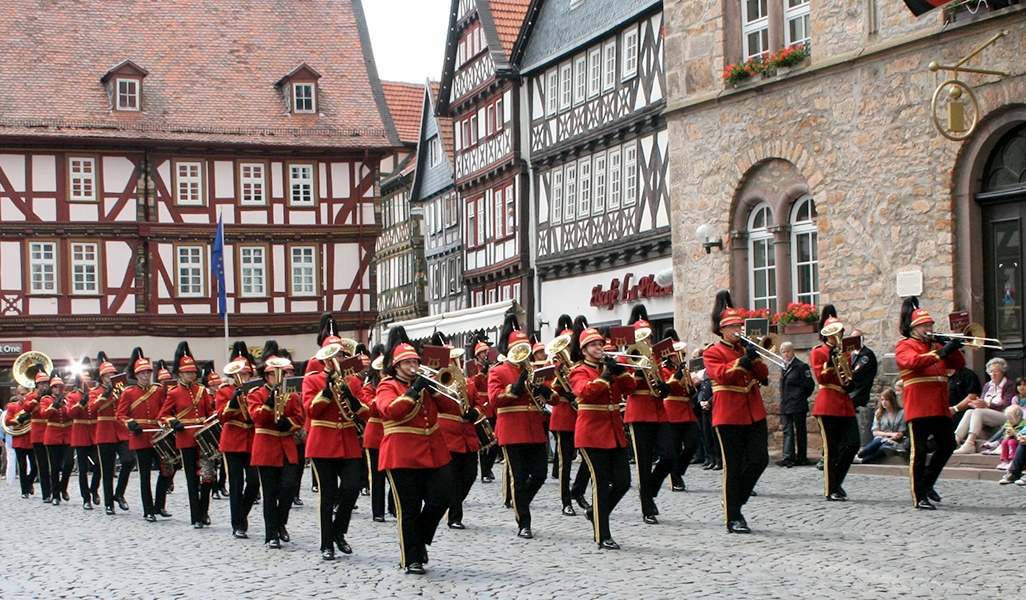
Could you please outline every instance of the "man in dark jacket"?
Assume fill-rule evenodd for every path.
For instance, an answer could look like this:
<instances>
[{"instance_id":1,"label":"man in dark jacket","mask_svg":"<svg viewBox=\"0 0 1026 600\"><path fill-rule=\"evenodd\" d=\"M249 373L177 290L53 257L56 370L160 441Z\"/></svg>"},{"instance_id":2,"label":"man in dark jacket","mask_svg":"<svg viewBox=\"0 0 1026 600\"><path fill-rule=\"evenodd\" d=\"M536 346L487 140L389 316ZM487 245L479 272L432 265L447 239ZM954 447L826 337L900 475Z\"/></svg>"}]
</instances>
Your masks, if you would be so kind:
<instances>
[{"instance_id":1,"label":"man in dark jacket","mask_svg":"<svg viewBox=\"0 0 1026 600\"><path fill-rule=\"evenodd\" d=\"M792 342L783 342L780 346L780 354L786 361L781 377L780 396L780 415L783 434L783 458L776 465L788 468L807 464L807 429L806 424L808 409L808 399L816 386L809 365L796 358Z\"/></svg>"},{"instance_id":2,"label":"man in dark jacket","mask_svg":"<svg viewBox=\"0 0 1026 600\"><path fill-rule=\"evenodd\" d=\"M851 383L847 386L847 390L857 411L860 434L860 442L863 446L872 440L872 409L868 406L878 367L877 359L874 352L863 343L860 349L851 355L852 378ZM862 331L854 330L850 336L862 338Z\"/></svg>"}]
</instances>

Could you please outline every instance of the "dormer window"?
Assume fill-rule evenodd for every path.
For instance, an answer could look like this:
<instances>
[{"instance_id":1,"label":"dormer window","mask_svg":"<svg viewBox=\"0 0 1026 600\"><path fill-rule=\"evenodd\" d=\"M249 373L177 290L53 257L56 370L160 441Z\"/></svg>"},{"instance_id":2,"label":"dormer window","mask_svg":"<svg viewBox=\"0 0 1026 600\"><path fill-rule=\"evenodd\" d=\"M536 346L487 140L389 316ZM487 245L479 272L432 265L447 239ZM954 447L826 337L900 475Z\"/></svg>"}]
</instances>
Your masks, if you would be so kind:
<instances>
[{"instance_id":1,"label":"dormer window","mask_svg":"<svg viewBox=\"0 0 1026 600\"><path fill-rule=\"evenodd\" d=\"M316 70L303 63L276 83L277 87L282 90L287 112L294 114L316 114L318 110L317 97L318 93L317 84L321 76Z\"/></svg>"},{"instance_id":2,"label":"dormer window","mask_svg":"<svg viewBox=\"0 0 1026 600\"><path fill-rule=\"evenodd\" d=\"M148 72L128 59L110 70L101 79L101 83L106 87L112 110L120 112L139 112L142 108L142 82Z\"/></svg>"}]
</instances>

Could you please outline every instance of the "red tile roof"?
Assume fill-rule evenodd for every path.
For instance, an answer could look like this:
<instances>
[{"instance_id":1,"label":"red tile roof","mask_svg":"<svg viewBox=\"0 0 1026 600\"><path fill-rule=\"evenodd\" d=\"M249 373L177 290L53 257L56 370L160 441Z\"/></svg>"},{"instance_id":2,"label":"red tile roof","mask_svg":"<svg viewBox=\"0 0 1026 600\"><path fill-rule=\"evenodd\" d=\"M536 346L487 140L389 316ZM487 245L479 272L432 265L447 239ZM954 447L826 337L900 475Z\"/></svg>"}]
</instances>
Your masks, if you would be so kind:
<instances>
[{"instance_id":1,"label":"red tile roof","mask_svg":"<svg viewBox=\"0 0 1026 600\"><path fill-rule=\"evenodd\" d=\"M517 39L525 16L530 4L530 0L489 0L491 10L496 28L506 57L510 57L514 45Z\"/></svg>"},{"instance_id":2,"label":"red tile roof","mask_svg":"<svg viewBox=\"0 0 1026 600\"><path fill-rule=\"evenodd\" d=\"M424 99L424 85L398 82L381 82L387 104L392 116L400 141L407 143L416 144L419 138Z\"/></svg>"},{"instance_id":3,"label":"red tile roof","mask_svg":"<svg viewBox=\"0 0 1026 600\"><path fill-rule=\"evenodd\" d=\"M358 16L351 0L160 0L156 1L106 0L102 2L6 2L0 16L0 136L63 137L72 136L99 139L172 140L238 144L364 148L391 146L397 139L385 109L376 72L368 70L369 40L361 10ZM149 72L143 80L141 113L114 112L100 77L127 59ZM322 115L289 115L278 81L304 62L319 74L317 108Z\"/></svg>"}]
</instances>

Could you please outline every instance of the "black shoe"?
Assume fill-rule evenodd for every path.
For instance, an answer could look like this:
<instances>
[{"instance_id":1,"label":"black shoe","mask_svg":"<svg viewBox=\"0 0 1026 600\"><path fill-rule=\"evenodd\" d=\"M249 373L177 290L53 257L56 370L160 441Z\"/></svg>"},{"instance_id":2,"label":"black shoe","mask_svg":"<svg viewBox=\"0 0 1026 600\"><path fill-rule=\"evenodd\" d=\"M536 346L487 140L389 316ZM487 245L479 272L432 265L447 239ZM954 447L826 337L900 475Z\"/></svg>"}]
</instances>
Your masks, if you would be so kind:
<instances>
[{"instance_id":1,"label":"black shoe","mask_svg":"<svg viewBox=\"0 0 1026 600\"><path fill-rule=\"evenodd\" d=\"M571 505L563 506L562 513L565 516L576 516L576 513L574 509Z\"/></svg>"},{"instance_id":2,"label":"black shoe","mask_svg":"<svg viewBox=\"0 0 1026 600\"><path fill-rule=\"evenodd\" d=\"M120 509L123 511L130 511L129 506L123 496L115 498L115 501Z\"/></svg>"},{"instance_id":3,"label":"black shoe","mask_svg":"<svg viewBox=\"0 0 1026 600\"><path fill-rule=\"evenodd\" d=\"M682 492L686 491L686 484L682 483L678 484L672 484L671 487L671 491L674 492Z\"/></svg>"},{"instance_id":4,"label":"black shoe","mask_svg":"<svg viewBox=\"0 0 1026 600\"><path fill-rule=\"evenodd\" d=\"M297 497L293 499L293 505L296 506L303 506L304 504L303 499Z\"/></svg>"},{"instance_id":5,"label":"black shoe","mask_svg":"<svg viewBox=\"0 0 1026 600\"><path fill-rule=\"evenodd\" d=\"M61 501L59 496L54 496L51 502L52 506L59 506Z\"/></svg>"},{"instance_id":6,"label":"black shoe","mask_svg":"<svg viewBox=\"0 0 1026 600\"><path fill-rule=\"evenodd\" d=\"M613 540L610 538L601 541L598 545L599 549L614 550L619 550L620 546Z\"/></svg>"},{"instance_id":7,"label":"black shoe","mask_svg":"<svg viewBox=\"0 0 1026 600\"><path fill-rule=\"evenodd\" d=\"M727 529L728 533L732 533L745 534L751 533L751 530L743 520L737 520L731 521L727 524Z\"/></svg>"},{"instance_id":8,"label":"black shoe","mask_svg":"<svg viewBox=\"0 0 1026 600\"><path fill-rule=\"evenodd\" d=\"M773 463L777 466L785 468L791 468L796 465L792 460L788 459L783 459Z\"/></svg>"},{"instance_id":9,"label":"black shoe","mask_svg":"<svg viewBox=\"0 0 1026 600\"><path fill-rule=\"evenodd\" d=\"M530 528L525 527L520 529L517 535L521 538L528 539L533 539L533 535Z\"/></svg>"},{"instance_id":10,"label":"black shoe","mask_svg":"<svg viewBox=\"0 0 1026 600\"><path fill-rule=\"evenodd\" d=\"M843 487L838 486L836 493L846 499L847 497L846 491L842 488Z\"/></svg>"},{"instance_id":11,"label":"black shoe","mask_svg":"<svg viewBox=\"0 0 1026 600\"><path fill-rule=\"evenodd\" d=\"M655 515L645 515L643 518L644 523L649 524L658 524L658 521Z\"/></svg>"},{"instance_id":12,"label":"black shoe","mask_svg":"<svg viewBox=\"0 0 1026 600\"><path fill-rule=\"evenodd\" d=\"M193 523L194 530L195 529L200 529L204 528L204 525L202 521L198 521Z\"/></svg>"},{"instance_id":13,"label":"black shoe","mask_svg":"<svg viewBox=\"0 0 1026 600\"><path fill-rule=\"evenodd\" d=\"M169 494L174 492L175 488L173 481L171 482L169 482L167 493Z\"/></svg>"},{"instance_id":14,"label":"black shoe","mask_svg":"<svg viewBox=\"0 0 1026 600\"><path fill-rule=\"evenodd\" d=\"M451 523L449 523L448 526L451 529L465 530L465 527L461 522L457 521Z\"/></svg>"},{"instance_id":15,"label":"black shoe","mask_svg":"<svg viewBox=\"0 0 1026 600\"><path fill-rule=\"evenodd\" d=\"M796 459L793 464L797 467L808 466L812 464L806 459Z\"/></svg>"},{"instance_id":16,"label":"black shoe","mask_svg":"<svg viewBox=\"0 0 1026 600\"><path fill-rule=\"evenodd\" d=\"M45 496L42 498L42 502L48 504L49 504L52 502L52 498L49 496Z\"/></svg>"},{"instance_id":17,"label":"black shoe","mask_svg":"<svg viewBox=\"0 0 1026 600\"><path fill-rule=\"evenodd\" d=\"M494 482L494 476L490 475L486 475L481 478L482 483L490 483Z\"/></svg>"},{"instance_id":18,"label":"black shoe","mask_svg":"<svg viewBox=\"0 0 1026 600\"><path fill-rule=\"evenodd\" d=\"M351 545L347 542L344 536L340 535L336 538L335 542L340 552L344 554L352 554L353 552Z\"/></svg>"},{"instance_id":19,"label":"black shoe","mask_svg":"<svg viewBox=\"0 0 1026 600\"><path fill-rule=\"evenodd\" d=\"M318 491L318 487L316 484L312 484L311 489L311 490L313 493L317 493Z\"/></svg>"},{"instance_id":20,"label":"black shoe","mask_svg":"<svg viewBox=\"0 0 1026 600\"><path fill-rule=\"evenodd\" d=\"M360 494L362 496L369 496L370 494L370 490L367 488L362 488Z\"/></svg>"},{"instance_id":21,"label":"black shoe","mask_svg":"<svg viewBox=\"0 0 1026 600\"><path fill-rule=\"evenodd\" d=\"M272 539L265 543L269 549L282 549L281 541L277 539Z\"/></svg>"},{"instance_id":22,"label":"black shoe","mask_svg":"<svg viewBox=\"0 0 1026 600\"><path fill-rule=\"evenodd\" d=\"M226 487L222 486L219 490L219 494L224 498L230 498L229 492L227 491Z\"/></svg>"},{"instance_id":23,"label":"black shoe","mask_svg":"<svg viewBox=\"0 0 1026 600\"><path fill-rule=\"evenodd\" d=\"M585 510L585 515L587 520L589 521L593 521L594 514L592 509L590 508Z\"/></svg>"},{"instance_id":24,"label":"black shoe","mask_svg":"<svg viewBox=\"0 0 1026 600\"><path fill-rule=\"evenodd\" d=\"M422 558L421 563L425 565L429 563L429 558L426 546L422 545L421 548L421 554Z\"/></svg>"},{"instance_id":25,"label":"black shoe","mask_svg":"<svg viewBox=\"0 0 1026 600\"><path fill-rule=\"evenodd\" d=\"M25 499L29 498L29 494L23 494L20 496L24 499Z\"/></svg>"},{"instance_id":26,"label":"black shoe","mask_svg":"<svg viewBox=\"0 0 1026 600\"><path fill-rule=\"evenodd\" d=\"M92 504L99 506L101 503L100 495L98 493L94 492L93 491L92 498Z\"/></svg>"},{"instance_id":27,"label":"black shoe","mask_svg":"<svg viewBox=\"0 0 1026 600\"><path fill-rule=\"evenodd\" d=\"M406 566L405 571L406 574L410 574L425 575L425 569L421 563L414 562Z\"/></svg>"},{"instance_id":28,"label":"black shoe","mask_svg":"<svg viewBox=\"0 0 1026 600\"><path fill-rule=\"evenodd\" d=\"M940 503L942 500L941 496L932 488L927 491L927 498L933 502Z\"/></svg>"},{"instance_id":29,"label":"black shoe","mask_svg":"<svg viewBox=\"0 0 1026 600\"><path fill-rule=\"evenodd\" d=\"M377 515L373 517L373 521L376 522L382 523L386 522L385 516L381 515Z\"/></svg>"},{"instance_id":30,"label":"black shoe","mask_svg":"<svg viewBox=\"0 0 1026 600\"><path fill-rule=\"evenodd\" d=\"M717 471L721 471L723 468L722 463L715 463L712 468L711 470Z\"/></svg>"},{"instance_id":31,"label":"black shoe","mask_svg":"<svg viewBox=\"0 0 1026 600\"><path fill-rule=\"evenodd\" d=\"M504 503L504 507L508 509L512 509L513 507L511 501L507 501Z\"/></svg>"},{"instance_id":32,"label":"black shoe","mask_svg":"<svg viewBox=\"0 0 1026 600\"><path fill-rule=\"evenodd\" d=\"M837 492L834 492L829 494L826 498L826 500L831 501L839 501L841 502L846 501L846 497Z\"/></svg>"},{"instance_id":33,"label":"black shoe","mask_svg":"<svg viewBox=\"0 0 1026 600\"><path fill-rule=\"evenodd\" d=\"M821 459L816 463L816 468L821 471L824 469L824 463L823 459Z\"/></svg>"},{"instance_id":34,"label":"black shoe","mask_svg":"<svg viewBox=\"0 0 1026 600\"><path fill-rule=\"evenodd\" d=\"M322 559L326 561L332 561L336 560L336 556L333 548L329 548L321 551Z\"/></svg>"},{"instance_id":35,"label":"black shoe","mask_svg":"<svg viewBox=\"0 0 1026 600\"><path fill-rule=\"evenodd\" d=\"M220 500L221 498L220 494L218 490L212 490L211 494L211 498L215 500Z\"/></svg>"},{"instance_id":36,"label":"black shoe","mask_svg":"<svg viewBox=\"0 0 1026 600\"><path fill-rule=\"evenodd\" d=\"M156 514L164 518L171 518L173 514L169 512L165 509L163 508L156 511Z\"/></svg>"},{"instance_id":37,"label":"black shoe","mask_svg":"<svg viewBox=\"0 0 1026 600\"><path fill-rule=\"evenodd\" d=\"M754 490L752 490L749 496L752 497L757 497L758 495L756 491Z\"/></svg>"},{"instance_id":38,"label":"black shoe","mask_svg":"<svg viewBox=\"0 0 1026 600\"><path fill-rule=\"evenodd\" d=\"M87 500L83 502L83 509L86 510L93 510L93 505Z\"/></svg>"},{"instance_id":39,"label":"black shoe","mask_svg":"<svg viewBox=\"0 0 1026 600\"><path fill-rule=\"evenodd\" d=\"M204 515L202 519L202 523L206 526L210 526L211 525L211 521L209 515L207 514L208 515Z\"/></svg>"},{"instance_id":40,"label":"black shoe","mask_svg":"<svg viewBox=\"0 0 1026 600\"><path fill-rule=\"evenodd\" d=\"M148 522L156 522L157 520L155 515L153 514L148 514L144 516L144 520Z\"/></svg>"},{"instance_id":41,"label":"black shoe","mask_svg":"<svg viewBox=\"0 0 1026 600\"><path fill-rule=\"evenodd\" d=\"M237 539L248 539L248 535L246 531L244 530L239 529L233 531L233 537Z\"/></svg>"},{"instance_id":42,"label":"black shoe","mask_svg":"<svg viewBox=\"0 0 1026 600\"><path fill-rule=\"evenodd\" d=\"M572 495L573 500L577 503L579 507L585 510L591 507L590 503L586 500L583 493L578 493Z\"/></svg>"},{"instance_id":43,"label":"black shoe","mask_svg":"<svg viewBox=\"0 0 1026 600\"><path fill-rule=\"evenodd\" d=\"M715 467L715 463L709 462L710 463L705 463L702 468L704 470L711 470Z\"/></svg>"},{"instance_id":44,"label":"black shoe","mask_svg":"<svg viewBox=\"0 0 1026 600\"><path fill-rule=\"evenodd\" d=\"M279 529L279 537L280 541L285 542L290 542L290 536L285 526L283 524Z\"/></svg>"},{"instance_id":45,"label":"black shoe","mask_svg":"<svg viewBox=\"0 0 1026 600\"><path fill-rule=\"evenodd\" d=\"M916 504L914 508L924 510L936 510L936 507L927 499L920 499Z\"/></svg>"},{"instance_id":46,"label":"black shoe","mask_svg":"<svg viewBox=\"0 0 1026 600\"><path fill-rule=\"evenodd\" d=\"M70 495L65 491L61 493L61 498L65 501L70 501Z\"/></svg>"}]
</instances>

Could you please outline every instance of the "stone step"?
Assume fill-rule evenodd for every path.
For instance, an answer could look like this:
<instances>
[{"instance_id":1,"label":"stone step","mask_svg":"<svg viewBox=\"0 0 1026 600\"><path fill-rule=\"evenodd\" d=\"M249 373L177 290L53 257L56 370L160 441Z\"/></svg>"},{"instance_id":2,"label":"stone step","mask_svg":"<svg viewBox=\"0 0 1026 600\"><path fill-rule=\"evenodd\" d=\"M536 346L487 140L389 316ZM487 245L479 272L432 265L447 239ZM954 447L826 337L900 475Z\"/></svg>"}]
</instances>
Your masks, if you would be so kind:
<instances>
[{"instance_id":1,"label":"stone step","mask_svg":"<svg viewBox=\"0 0 1026 600\"><path fill-rule=\"evenodd\" d=\"M941 473L941 479L966 479L990 481L998 481L1006 471L992 468L958 467L949 463ZM887 475L908 477L909 468L907 464L890 464L875 463L871 464L853 464L849 473L876 475Z\"/></svg>"}]
</instances>

